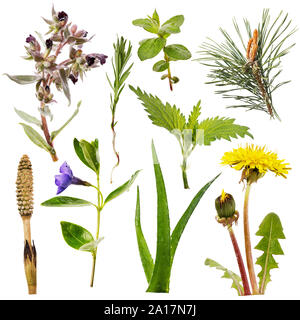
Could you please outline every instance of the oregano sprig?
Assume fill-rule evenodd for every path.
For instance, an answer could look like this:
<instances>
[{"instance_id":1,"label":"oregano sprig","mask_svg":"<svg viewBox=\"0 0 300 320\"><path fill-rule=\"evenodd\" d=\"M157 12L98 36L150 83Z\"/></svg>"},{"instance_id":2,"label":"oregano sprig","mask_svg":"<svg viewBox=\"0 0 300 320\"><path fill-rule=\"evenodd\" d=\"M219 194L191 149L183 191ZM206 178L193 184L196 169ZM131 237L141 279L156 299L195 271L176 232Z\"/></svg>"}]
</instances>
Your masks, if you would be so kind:
<instances>
[{"instance_id":1,"label":"oregano sprig","mask_svg":"<svg viewBox=\"0 0 300 320\"><path fill-rule=\"evenodd\" d=\"M180 44L175 44L167 45L167 40L171 35L180 33L180 28L184 21L184 15L179 15L175 16L166 21L165 23L161 24L159 16L156 10L155 10L152 16L148 16L144 19L137 19L132 22L135 26L141 27L148 32L156 35L158 37L145 39L140 42L140 46L138 50L138 55L141 61L154 58L162 51L164 55L162 59L156 62L153 66L153 71L158 72L163 72L167 70L167 73L160 78L163 80L168 78L170 90L173 91L173 84L177 83L180 79L176 76L172 76L171 71L170 64L172 61L187 60L192 56L189 50L184 46Z\"/></svg>"},{"instance_id":2,"label":"oregano sprig","mask_svg":"<svg viewBox=\"0 0 300 320\"><path fill-rule=\"evenodd\" d=\"M91 253L93 260L91 279L90 286L93 287L94 283L95 269L97 256L98 246L103 239L100 235L100 222L103 210L106 204L119 196L129 189L134 182L140 171L136 171L129 180L113 191L105 198L100 187L100 163L97 139L91 142L84 140L80 140L74 139L73 143L76 155L84 164L96 174L96 184L90 183L75 176L66 162L64 162L60 168L60 174L55 176L55 183L58 187L57 194L64 192L70 185L77 185L94 188L97 192L96 203L79 198L67 196L56 196L42 203L42 206L51 207L82 207L91 206L95 208L97 212L97 224L95 237L86 229L81 226L70 222L62 221L61 226L62 232L64 239L69 246L77 250Z\"/></svg>"},{"instance_id":3,"label":"oregano sprig","mask_svg":"<svg viewBox=\"0 0 300 320\"><path fill-rule=\"evenodd\" d=\"M200 101L194 106L187 121L185 117L175 105L171 106L168 102L164 104L158 97L144 92L139 88L129 87L135 93L147 112L149 118L154 125L164 128L175 136L179 143L182 155L182 163L181 167L183 180L185 189L189 188L187 176L187 160L198 144L208 146L215 140L224 139L229 141L233 138L243 137L248 136L253 138L248 127L235 124L235 119L222 117L208 118L199 122L199 117L201 113Z\"/></svg>"},{"instance_id":4,"label":"oregano sprig","mask_svg":"<svg viewBox=\"0 0 300 320\"><path fill-rule=\"evenodd\" d=\"M116 118L116 110L119 99L122 92L125 86L125 82L129 75L133 65L133 63L128 66L129 61L131 57L132 50L132 46L130 40L127 44L127 40L122 37L120 39L118 36L116 43L113 44L114 50L114 56L112 59L112 63L114 80L112 82L107 74L107 79L110 86L112 90L110 97L111 102L110 107L112 113L112 117L111 126L113 137L112 142L113 150L117 159L117 161L113 168L111 172L111 184L112 182L113 172L116 167L119 166L120 160L119 152L116 149L116 134L115 127L117 123Z\"/></svg>"}]
</instances>

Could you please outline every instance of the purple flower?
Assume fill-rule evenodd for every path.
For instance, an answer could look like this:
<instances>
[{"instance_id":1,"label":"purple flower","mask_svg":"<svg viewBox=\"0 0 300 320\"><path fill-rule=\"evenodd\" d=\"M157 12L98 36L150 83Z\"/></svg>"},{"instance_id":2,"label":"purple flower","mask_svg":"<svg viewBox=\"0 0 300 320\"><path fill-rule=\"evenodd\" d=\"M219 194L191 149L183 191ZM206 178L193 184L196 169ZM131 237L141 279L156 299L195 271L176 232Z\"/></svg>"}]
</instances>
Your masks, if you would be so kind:
<instances>
[{"instance_id":1,"label":"purple flower","mask_svg":"<svg viewBox=\"0 0 300 320\"><path fill-rule=\"evenodd\" d=\"M76 78L72 73L71 75L70 73L69 78L73 83L75 85L78 80L78 78Z\"/></svg>"},{"instance_id":2,"label":"purple flower","mask_svg":"<svg viewBox=\"0 0 300 320\"><path fill-rule=\"evenodd\" d=\"M99 60L101 65L105 64L106 63L106 59L109 57L103 54L97 54L95 55L98 60Z\"/></svg>"},{"instance_id":3,"label":"purple flower","mask_svg":"<svg viewBox=\"0 0 300 320\"><path fill-rule=\"evenodd\" d=\"M87 56L86 57L86 61L88 66L92 66L94 63L96 59L94 56L90 55L89 55Z\"/></svg>"},{"instance_id":4,"label":"purple flower","mask_svg":"<svg viewBox=\"0 0 300 320\"><path fill-rule=\"evenodd\" d=\"M62 11L58 13L58 17L59 21L67 21L68 19L68 15L63 11Z\"/></svg>"},{"instance_id":5,"label":"purple flower","mask_svg":"<svg viewBox=\"0 0 300 320\"><path fill-rule=\"evenodd\" d=\"M72 184L79 185L89 186L91 185L87 182L75 177L74 176L72 171L68 164L65 162L61 165L60 170L61 175L56 175L55 178L55 183L58 187L57 194L59 194L62 192Z\"/></svg>"},{"instance_id":6,"label":"purple flower","mask_svg":"<svg viewBox=\"0 0 300 320\"><path fill-rule=\"evenodd\" d=\"M53 45L53 41L51 39L47 39L46 41L46 45L47 49L51 49Z\"/></svg>"},{"instance_id":7,"label":"purple flower","mask_svg":"<svg viewBox=\"0 0 300 320\"><path fill-rule=\"evenodd\" d=\"M30 34L26 39L26 43L30 43L34 44L36 42L36 38Z\"/></svg>"},{"instance_id":8,"label":"purple flower","mask_svg":"<svg viewBox=\"0 0 300 320\"><path fill-rule=\"evenodd\" d=\"M93 53L94 54L90 54L86 56L86 60L87 64L89 67L94 65L94 64L97 59L100 63L102 65L106 63L106 59L108 58L107 56L103 54L99 54Z\"/></svg>"}]
</instances>

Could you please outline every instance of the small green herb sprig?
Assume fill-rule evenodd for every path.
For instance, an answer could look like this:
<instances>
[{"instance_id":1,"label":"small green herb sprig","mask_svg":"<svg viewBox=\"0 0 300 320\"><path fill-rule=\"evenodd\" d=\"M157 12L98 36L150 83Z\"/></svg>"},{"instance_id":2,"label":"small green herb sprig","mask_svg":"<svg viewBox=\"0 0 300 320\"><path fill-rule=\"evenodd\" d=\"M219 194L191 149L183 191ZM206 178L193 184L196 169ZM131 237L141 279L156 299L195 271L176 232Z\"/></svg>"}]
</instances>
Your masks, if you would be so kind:
<instances>
[{"instance_id":1,"label":"small green herb sprig","mask_svg":"<svg viewBox=\"0 0 300 320\"><path fill-rule=\"evenodd\" d=\"M285 44L290 37L296 32L296 28L291 27L292 21L282 11L272 22L269 9L264 9L261 21L257 28L252 29L248 20L244 18L244 23L246 34L246 38L242 33L237 21L233 18L233 22L236 33L236 38L233 38L228 32L221 28L219 28L224 38L224 42L219 43L209 38L208 41L202 44L199 51L200 57L198 61L211 68L208 76L211 80L207 84L214 84L218 87L225 87L224 89L215 91L220 94L227 99L235 99L239 104L227 106L230 108L244 108L248 110L256 110L265 112L272 118L276 118L280 119L278 114L274 107L272 96L275 90L291 81L278 81L278 76L282 73L281 64L282 57L286 55L295 44L286 46ZM238 45L238 40L241 45Z\"/></svg>"},{"instance_id":2,"label":"small green herb sprig","mask_svg":"<svg viewBox=\"0 0 300 320\"><path fill-rule=\"evenodd\" d=\"M188 207L179 220L173 231L170 230L170 220L167 196L164 180L162 172L155 148L152 142L152 153L157 192L157 240L156 257L154 263L142 230L140 216L141 207L140 204L140 197L139 186L137 189L137 198L135 222L136 232L139 251L142 264L148 284L147 292L157 292L168 293L169 291L170 277L174 258L179 242L187 224L202 197L219 175L206 184L196 195L191 202Z\"/></svg>"},{"instance_id":3,"label":"small green herb sprig","mask_svg":"<svg viewBox=\"0 0 300 320\"><path fill-rule=\"evenodd\" d=\"M187 160L198 144L208 146L214 141L220 139L224 139L229 141L233 138L243 137L248 136L253 138L248 127L235 124L235 119L220 117L208 118L199 122L199 117L201 113L200 101L194 106L187 121L185 117L175 105L171 106L168 102L165 104L157 97L142 91L141 89L130 86L130 88L137 96L142 103L149 118L154 125L164 128L174 135L179 142L183 160L181 165L184 188L188 190L189 186L187 175Z\"/></svg>"},{"instance_id":4,"label":"small green herb sprig","mask_svg":"<svg viewBox=\"0 0 300 320\"><path fill-rule=\"evenodd\" d=\"M116 43L113 44L114 50L114 56L112 60L112 63L114 79L112 82L107 74L107 79L110 86L112 90L110 97L111 102L110 107L112 113L112 117L111 126L113 137L112 142L113 150L117 159L117 161L113 168L111 172L111 184L112 182L114 169L119 166L120 160L119 152L116 149L116 134L115 127L117 123L116 118L116 111L120 96L125 86L125 82L129 75L133 65L133 63L127 67L129 61L131 56L132 50L132 46L130 40L127 44L127 40L122 37L117 39Z\"/></svg>"},{"instance_id":5,"label":"small green herb sprig","mask_svg":"<svg viewBox=\"0 0 300 320\"><path fill-rule=\"evenodd\" d=\"M149 16L144 19L137 19L132 22L135 26L141 27L148 32L158 36L154 38L145 39L140 42L140 46L138 50L138 55L141 61L154 58L163 50L164 55L164 59L155 63L153 67L153 71L158 72L163 72L167 70L167 74L164 74L161 78L162 80L167 79L169 80L169 85L171 92L173 89L173 85L179 81L179 78L171 75L170 62L174 61L190 59L192 55L186 47L180 44L175 44L167 45L167 40L171 34L177 34L181 32L180 28L184 21L184 15L178 15L171 18L161 25L157 11L155 10L152 16Z\"/></svg>"},{"instance_id":6,"label":"small green herb sprig","mask_svg":"<svg viewBox=\"0 0 300 320\"><path fill-rule=\"evenodd\" d=\"M103 237L100 237L100 222L103 210L106 204L119 196L129 189L134 182L140 171L135 172L129 180L113 191L105 198L104 197L100 187L100 164L98 148L98 140L93 141L90 143L84 140L79 141L74 138L74 149L79 159L90 169L96 174L96 186L88 182L75 177L71 169L66 162L60 167L60 175L55 176L55 182L58 187L58 194L64 191L71 184L94 188L97 192L97 202L95 203L83 199L66 196L57 196L42 203L42 206L49 207L78 207L93 206L97 212L97 222L96 235L95 237L86 229L81 226L69 222L63 221L61 223L62 232L64 239L69 246L77 250L91 253L93 258L93 265L90 286L93 287L98 246Z\"/></svg>"}]
</instances>

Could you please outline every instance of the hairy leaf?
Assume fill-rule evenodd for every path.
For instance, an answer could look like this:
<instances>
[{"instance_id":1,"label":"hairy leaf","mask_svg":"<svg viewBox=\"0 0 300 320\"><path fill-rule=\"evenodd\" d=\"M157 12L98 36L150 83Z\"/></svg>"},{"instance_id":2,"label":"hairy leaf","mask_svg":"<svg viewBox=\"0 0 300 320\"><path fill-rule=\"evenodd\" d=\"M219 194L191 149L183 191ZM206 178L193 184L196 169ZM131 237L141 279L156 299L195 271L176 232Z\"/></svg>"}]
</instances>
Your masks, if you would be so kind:
<instances>
[{"instance_id":1,"label":"hairy leaf","mask_svg":"<svg viewBox=\"0 0 300 320\"><path fill-rule=\"evenodd\" d=\"M67 78L66 71L63 69L59 69L59 73L62 84L63 91L65 95L68 100L69 104L70 107L71 103L71 96Z\"/></svg>"},{"instance_id":2,"label":"hairy leaf","mask_svg":"<svg viewBox=\"0 0 300 320\"><path fill-rule=\"evenodd\" d=\"M218 139L224 139L230 141L232 138L245 137L246 135L253 138L252 134L249 132L249 128L245 126L241 126L234 123L235 119L221 117L217 117L213 118L209 118L203 121L198 125L198 129L204 130L204 145L210 145L214 141Z\"/></svg>"},{"instance_id":3,"label":"hairy leaf","mask_svg":"<svg viewBox=\"0 0 300 320\"><path fill-rule=\"evenodd\" d=\"M39 79L40 81L40 76L32 75L10 75L6 73L4 73L8 78L17 83L22 85L31 84L37 82Z\"/></svg>"},{"instance_id":4,"label":"hairy leaf","mask_svg":"<svg viewBox=\"0 0 300 320\"><path fill-rule=\"evenodd\" d=\"M264 295L267 284L271 281L270 274L270 270L279 267L273 256L274 255L282 255L284 254L279 242L278 239L286 239L284 234L280 219L275 213L269 213L264 219L260 225L257 233L256 234L257 236L261 236L263 237L255 248L264 252L262 256L257 259L256 264L261 265L262 269L258 276L260 280L260 285L259 292Z\"/></svg>"},{"instance_id":5,"label":"hairy leaf","mask_svg":"<svg viewBox=\"0 0 300 320\"><path fill-rule=\"evenodd\" d=\"M142 102L143 106L144 106L149 118L152 120L153 124L166 129L171 132L171 131L176 129L183 130L185 125L186 120L183 114L178 110L174 104L173 108L168 102L165 106L158 97L155 97L144 92L139 88L135 89L134 87L130 86L130 88L138 97Z\"/></svg>"},{"instance_id":6,"label":"hairy leaf","mask_svg":"<svg viewBox=\"0 0 300 320\"><path fill-rule=\"evenodd\" d=\"M31 141L39 147L49 152L51 152L51 146L49 146L45 139L34 129L30 126L23 123L20 123L22 126L26 135L28 136Z\"/></svg>"},{"instance_id":7,"label":"hairy leaf","mask_svg":"<svg viewBox=\"0 0 300 320\"><path fill-rule=\"evenodd\" d=\"M188 123L187 121L186 128L189 129L195 129L198 124L198 119L201 113L201 99L193 108L189 116Z\"/></svg>"},{"instance_id":8,"label":"hairy leaf","mask_svg":"<svg viewBox=\"0 0 300 320\"><path fill-rule=\"evenodd\" d=\"M23 111L19 110L15 108L14 109L15 111L18 116L25 121L29 123L35 124L36 125L40 128L42 128L42 122L38 119L35 117L30 115Z\"/></svg>"},{"instance_id":9,"label":"hairy leaf","mask_svg":"<svg viewBox=\"0 0 300 320\"><path fill-rule=\"evenodd\" d=\"M212 268L216 268L218 270L224 271L222 278L230 279L233 281L232 288L236 289L238 293L239 297L243 295L243 290L242 281L240 277L238 275L227 269L215 261L211 259L206 259L205 264L206 265Z\"/></svg>"}]
</instances>

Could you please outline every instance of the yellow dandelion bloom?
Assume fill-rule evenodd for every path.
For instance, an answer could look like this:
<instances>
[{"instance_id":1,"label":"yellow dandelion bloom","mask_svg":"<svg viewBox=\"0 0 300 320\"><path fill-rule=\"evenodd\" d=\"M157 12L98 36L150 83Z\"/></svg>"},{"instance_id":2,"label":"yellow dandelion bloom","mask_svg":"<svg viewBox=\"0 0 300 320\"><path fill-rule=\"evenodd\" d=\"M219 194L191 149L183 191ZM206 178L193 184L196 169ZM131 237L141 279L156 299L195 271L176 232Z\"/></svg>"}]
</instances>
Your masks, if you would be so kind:
<instances>
[{"instance_id":1,"label":"yellow dandelion bloom","mask_svg":"<svg viewBox=\"0 0 300 320\"><path fill-rule=\"evenodd\" d=\"M278 159L278 155L274 152L268 151L266 147L261 147L247 144L246 147L240 147L230 152L226 152L222 158L221 165L229 165L237 170L243 170L242 180L247 179L252 172L256 172L257 178L261 177L268 171L274 172L277 176L281 176L285 178L291 168L289 167L289 163L287 163L283 160Z\"/></svg>"}]
</instances>

